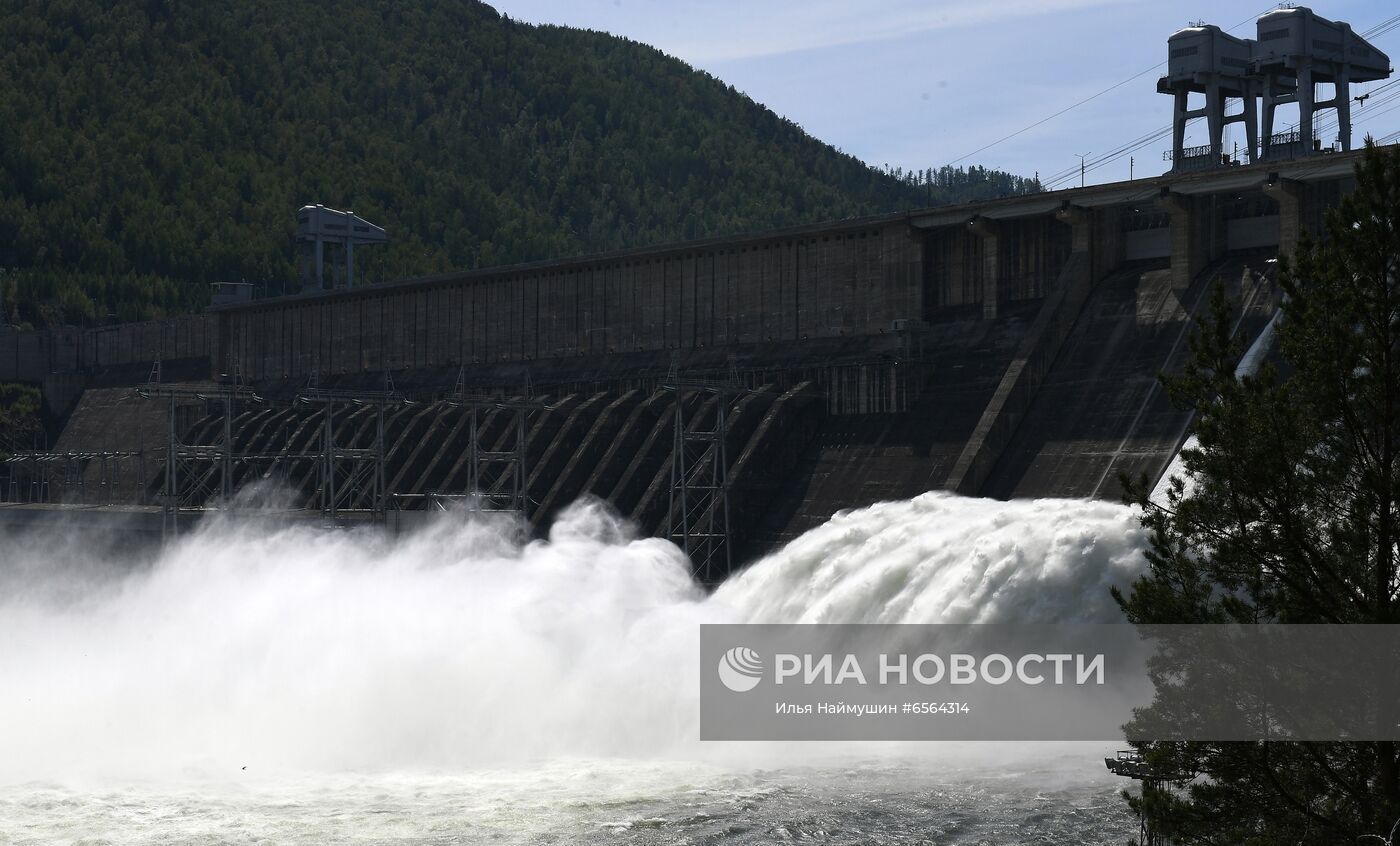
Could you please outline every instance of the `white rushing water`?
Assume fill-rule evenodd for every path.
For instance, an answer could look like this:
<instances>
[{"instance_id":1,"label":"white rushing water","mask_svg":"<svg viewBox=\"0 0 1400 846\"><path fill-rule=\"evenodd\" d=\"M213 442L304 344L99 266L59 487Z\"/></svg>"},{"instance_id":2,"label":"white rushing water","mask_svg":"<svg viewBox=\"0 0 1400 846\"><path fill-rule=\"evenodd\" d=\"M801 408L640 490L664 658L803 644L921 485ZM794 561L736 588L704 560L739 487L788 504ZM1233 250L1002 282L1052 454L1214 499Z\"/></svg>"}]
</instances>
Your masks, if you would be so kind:
<instances>
[{"instance_id":1,"label":"white rushing water","mask_svg":"<svg viewBox=\"0 0 1400 846\"><path fill-rule=\"evenodd\" d=\"M52 537L10 539L0 566L0 786L0 843L91 842L423 842L536 841L712 842L814 835L838 842L862 842L877 831L895 843L938 829L948 842L1015 842L1016 830L1039 827L1046 837L1121 843L1125 814L1113 783L1087 754L989 744L959 751L939 744L845 748L697 742L699 622L876 622L1115 621L1109 585L1127 585L1140 567L1143 539L1132 510L1112 504L1076 501L994 502L933 493L839 515L706 594L690 580L684 556L665 540L639 539L597 502L577 504L560 516L546 540L517 544L508 525L450 516L407 538L211 521L149 562L121 568L73 541Z\"/></svg>"}]
</instances>

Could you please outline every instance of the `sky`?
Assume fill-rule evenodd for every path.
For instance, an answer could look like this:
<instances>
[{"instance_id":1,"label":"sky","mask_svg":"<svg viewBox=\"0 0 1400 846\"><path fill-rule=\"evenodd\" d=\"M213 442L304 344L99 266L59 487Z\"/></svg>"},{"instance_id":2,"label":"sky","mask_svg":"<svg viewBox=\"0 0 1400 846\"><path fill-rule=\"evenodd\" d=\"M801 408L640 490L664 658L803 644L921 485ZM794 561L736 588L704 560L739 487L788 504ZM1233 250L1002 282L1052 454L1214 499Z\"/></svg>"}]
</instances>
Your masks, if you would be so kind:
<instances>
[{"instance_id":1,"label":"sky","mask_svg":"<svg viewBox=\"0 0 1400 846\"><path fill-rule=\"evenodd\" d=\"M1169 139L1152 140L1129 154L1107 160L1102 157L1170 125L1172 97L1154 91L1171 33L1199 19L1243 37L1255 37L1255 18L1275 6L1260 0L1126 2L1119 0L543 0L487 0L499 11L523 22L558 24L605 31L650 44L722 79L820 139L875 166L919 169L946 164L977 165L1078 184L1081 154L1087 156L1088 183L1120 180L1135 177L1164 173ZM1396 0L1332 0L1310 4L1319 15L1348 22L1360 33L1400 15ZM1364 104L1353 112L1357 144L1367 131L1379 136L1400 130L1400 110L1379 99L1374 107ZM1400 59L1399 25L1372 41L1395 61ZM1206 143L1204 120L1191 123L1186 146ZM1235 124L1225 146L1243 142L1243 126ZM1112 86L1118 86L1056 117L1049 117ZM1354 97L1379 84L1354 86Z\"/></svg>"}]
</instances>

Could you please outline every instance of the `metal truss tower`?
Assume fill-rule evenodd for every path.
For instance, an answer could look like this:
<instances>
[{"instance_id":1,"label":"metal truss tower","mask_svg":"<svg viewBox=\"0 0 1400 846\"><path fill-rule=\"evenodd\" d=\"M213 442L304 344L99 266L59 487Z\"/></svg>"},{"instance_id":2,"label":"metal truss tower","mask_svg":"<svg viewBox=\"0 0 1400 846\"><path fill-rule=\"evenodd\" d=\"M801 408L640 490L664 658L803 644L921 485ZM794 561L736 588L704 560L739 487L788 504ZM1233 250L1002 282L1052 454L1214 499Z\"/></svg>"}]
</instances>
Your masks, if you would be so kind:
<instances>
[{"instance_id":1,"label":"metal truss tower","mask_svg":"<svg viewBox=\"0 0 1400 846\"><path fill-rule=\"evenodd\" d=\"M730 376L727 380L685 380L680 378L678 365L674 361L665 387L674 393L674 423L668 527L668 537L685 552L692 562L692 576L709 584L732 569L732 557L730 540L728 464L725 439L728 406L733 395L749 392L738 384L731 361ZM687 424L684 408L684 396L688 391L714 396L713 415L701 412L691 426Z\"/></svg>"},{"instance_id":2,"label":"metal truss tower","mask_svg":"<svg viewBox=\"0 0 1400 846\"><path fill-rule=\"evenodd\" d=\"M531 502L528 495L527 432L527 418L531 412L552 409L544 401L533 398L528 381L523 397L514 398L473 395L466 393L463 374L459 373L457 385L444 401L449 405L466 409L468 416L468 479L465 494L428 494L428 500L434 507L444 510L448 501L465 501L471 510L501 512L516 512L528 520ZM483 441L480 428L482 413L494 410L510 414L511 447L494 451Z\"/></svg>"},{"instance_id":3,"label":"metal truss tower","mask_svg":"<svg viewBox=\"0 0 1400 846\"><path fill-rule=\"evenodd\" d=\"M181 508L199 508L216 495L225 503L232 497L235 459L233 448L233 420L238 402L261 403L261 398L250 388L234 383L202 387L182 387L162 385L155 381L137 389L136 394L145 398L168 398L168 417L165 471L159 500L162 508L162 535L178 538ZM218 402L221 409L221 436L217 442L206 444L190 444L182 441L177 420L177 408L181 399ZM214 489L208 475L197 473L196 469L218 466L218 491ZM158 360L152 371L152 379L159 379L160 365Z\"/></svg>"},{"instance_id":4,"label":"metal truss tower","mask_svg":"<svg viewBox=\"0 0 1400 846\"><path fill-rule=\"evenodd\" d=\"M307 457L316 459L319 508L328 522L337 522L343 510L368 511L374 519L382 522L385 518L388 500L385 469L385 413L387 408L413 404L394 389L386 373L385 389L380 391L342 391L308 387L298 395L297 402L309 406L319 406L321 417L321 448L317 454L286 455L294 458ZM372 447L359 447L344 443L337 435L336 412L350 406L375 408L375 432Z\"/></svg>"}]
</instances>

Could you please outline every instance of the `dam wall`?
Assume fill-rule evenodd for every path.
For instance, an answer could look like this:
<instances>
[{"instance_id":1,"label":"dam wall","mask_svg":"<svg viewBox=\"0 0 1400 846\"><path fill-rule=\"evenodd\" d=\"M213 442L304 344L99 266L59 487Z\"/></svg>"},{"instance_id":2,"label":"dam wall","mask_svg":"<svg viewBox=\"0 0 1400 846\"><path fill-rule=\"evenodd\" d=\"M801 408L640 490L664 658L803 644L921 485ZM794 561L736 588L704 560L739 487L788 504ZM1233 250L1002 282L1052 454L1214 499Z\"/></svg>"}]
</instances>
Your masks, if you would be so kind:
<instances>
[{"instance_id":1,"label":"dam wall","mask_svg":"<svg viewBox=\"0 0 1400 846\"><path fill-rule=\"evenodd\" d=\"M189 359L208 360L217 343L217 321L212 314L200 313L149 321L88 328L60 327L38 331L24 331L0 325L0 381L40 383L50 373L76 370L97 371L134 364L144 364L148 369L156 359L172 360Z\"/></svg>"},{"instance_id":2,"label":"dam wall","mask_svg":"<svg viewBox=\"0 0 1400 846\"><path fill-rule=\"evenodd\" d=\"M249 380L303 377L314 371L324 375L478 365L506 361L532 361L643 351L705 348L875 334L890 330L897 320L922 317L922 252L920 239L901 221L873 222L582 259L506 268L218 310L220 362L233 362Z\"/></svg>"},{"instance_id":3,"label":"dam wall","mask_svg":"<svg viewBox=\"0 0 1400 846\"><path fill-rule=\"evenodd\" d=\"M351 393L394 390L416 404L394 411L386 423L385 486L412 510L437 497L470 494L466 419L448 395L540 398L551 410L532 413L526 440L529 512L537 527L578 495L602 497L646 532L661 533L676 517L670 501L677 402L688 430L709 425L723 402L733 549L742 560L760 554L845 509L943 488L981 497L1119 497L1118 473L1159 475L1186 434L1191 414L1169 406L1155 379L1182 366L1192 319L1219 280L1239 305L1241 335L1255 333L1278 305L1273 264L1351 188L1355 156L1341 154L1294 162L1187 173L1030 196L246 303L168 320L108 327L28 332L0 329L0 380L42 384L51 415L66 418L53 463L1 468L0 496L27 502L154 507L160 500L165 460L162 435L208 448L184 498L197 507L217 501L224 471L211 456L219 431L218 384L237 383L260 394L263 405L237 411L231 487L269 476L279 454L294 454L274 474L305 509L317 501L317 417L296 403L309 386ZM365 407L335 412L346 449L365 450L373 427ZM158 359L164 385L189 389L177 404L139 396ZM667 390L676 377L728 385L725 397ZM505 417L480 419L486 452L506 443Z\"/></svg>"},{"instance_id":4,"label":"dam wall","mask_svg":"<svg viewBox=\"0 0 1400 846\"><path fill-rule=\"evenodd\" d=\"M1072 252L1086 254L1092 279L1099 279L1125 261L1167 260L1176 288L1186 288L1208 263L1231 251L1290 249L1303 228L1320 231L1322 215L1347 190L1355 155L1336 155L1299 163L1276 163L1149 179L611 253L539 262L226 306L198 314L132 324L26 331L0 326L0 380L41 384L50 373L124 371L108 381L145 377L154 361L203 362L205 378L230 373L247 382L489 366L505 362L554 362L580 357L792 343L825 338L865 338L934 324L951 315L977 314L991 320L1004 305L1049 297Z\"/></svg>"}]
</instances>

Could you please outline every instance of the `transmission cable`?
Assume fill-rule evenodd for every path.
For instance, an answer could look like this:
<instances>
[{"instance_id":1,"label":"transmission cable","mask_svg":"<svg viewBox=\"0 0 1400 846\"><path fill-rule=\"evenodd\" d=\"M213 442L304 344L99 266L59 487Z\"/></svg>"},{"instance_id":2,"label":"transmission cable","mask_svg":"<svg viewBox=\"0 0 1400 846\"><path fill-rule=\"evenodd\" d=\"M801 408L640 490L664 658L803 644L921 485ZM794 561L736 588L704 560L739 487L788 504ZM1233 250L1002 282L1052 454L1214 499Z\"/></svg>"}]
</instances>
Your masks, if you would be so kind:
<instances>
[{"instance_id":1,"label":"transmission cable","mask_svg":"<svg viewBox=\"0 0 1400 846\"><path fill-rule=\"evenodd\" d=\"M1173 127L1169 124L1166 128L1140 137L1116 148L1112 151L1079 166L1071 166L1052 175L1042 182L1042 189L1050 190L1073 179L1076 175L1088 173L1141 148L1171 133ZM1369 29L1363 37L1373 37L1387 32L1400 26L1400 14L1383 21ZM1370 118L1379 116L1393 110L1393 107L1378 111L1372 107L1365 116L1353 120L1353 125ZM1386 93L1375 105L1387 104L1399 91ZM1399 83L1398 79L1373 89L1366 96ZM1319 134L1327 124L1322 122L1319 126ZM1229 29L1233 30L1249 21L1245 21ZM1276 8L1270 7L1255 18ZM1330 121L1335 124L1335 116Z\"/></svg>"},{"instance_id":2,"label":"transmission cable","mask_svg":"<svg viewBox=\"0 0 1400 846\"><path fill-rule=\"evenodd\" d=\"M1400 26L1400 15L1396 15L1361 33L1362 37L1368 39L1384 34Z\"/></svg>"},{"instance_id":3,"label":"transmission cable","mask_svg":"<svg viewBox=\"0 0 1400 846\"><path fill-rule=\"evenodd\" d=\"M1085 98L1057 112L1028 125L947 163L953 165L958 163L1020 135L1106 94L1159 69L1167 63L1161 62L1151 67ZM1226 32L1230 32L1272 10L1277 7L1271 5L1269 8L1229 28Z\"/></svg>"}]
</instances>

